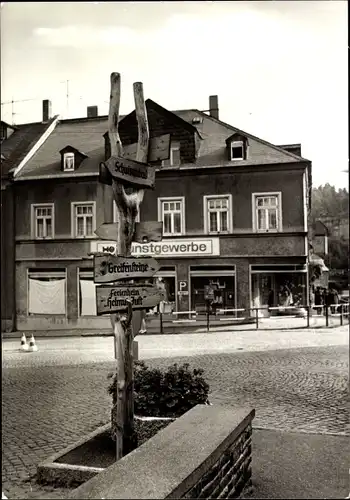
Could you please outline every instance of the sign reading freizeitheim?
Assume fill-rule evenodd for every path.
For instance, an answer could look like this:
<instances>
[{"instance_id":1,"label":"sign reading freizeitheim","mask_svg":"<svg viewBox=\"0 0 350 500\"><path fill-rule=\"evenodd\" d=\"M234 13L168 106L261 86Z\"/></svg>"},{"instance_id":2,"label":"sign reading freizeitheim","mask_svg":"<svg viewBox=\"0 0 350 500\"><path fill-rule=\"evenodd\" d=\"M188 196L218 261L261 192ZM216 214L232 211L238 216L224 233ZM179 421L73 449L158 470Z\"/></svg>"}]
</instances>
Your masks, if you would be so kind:
<instances>
[{"instance_id":1,"label":"sign reading freizeitheim","mask_svg":"<svg viewBox=\"0 0 350 500\"><path fill-rule=\"evenodd\" d=\"M132 307L134 309L146 309L155 307L162 300L164 300L164 293L154 286L125 286L100 286L96 287L96 295L97 315L109 314L115 312L125 310L127 309L127 299L131 301Z\"/></svg>"}]
</instances>

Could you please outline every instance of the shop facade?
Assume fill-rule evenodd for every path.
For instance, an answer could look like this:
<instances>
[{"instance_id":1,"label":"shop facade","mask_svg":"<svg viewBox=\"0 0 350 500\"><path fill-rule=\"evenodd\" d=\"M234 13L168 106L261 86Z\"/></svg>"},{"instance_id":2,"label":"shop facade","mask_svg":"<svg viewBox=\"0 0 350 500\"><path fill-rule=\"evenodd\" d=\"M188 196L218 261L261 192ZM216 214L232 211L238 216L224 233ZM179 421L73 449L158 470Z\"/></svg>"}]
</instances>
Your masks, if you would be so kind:
<instances>
[{"instance_id":1,"label":"shop facade","mask_svg":"<svg viewBox=\"0 0 350 500\"><path fill-rule=\"evenodd\" d=\"M251 256L243 254L244 248L249 244L241 245L242 255L233 255L232 246L237 244L236 238L199 237L195 238L164 239L159 243L133 244L132 255L142 257L151 256L159 262L160 268L154 277L162 280L166 293L166 299L162 307L163 314L194 311L199 315L206 314L207 298L210 300L212 314L221 309L236 315L234 309L245 309L236 314L246 317L253 315L251 308L260 308L264 314L268 307L307 304L307 276L306 255L292 256L283 256L283 247L279 242L275 243L276 248L282 248L282 255L274 257L263 256ZM86 329L110 328L109 316L96 316L96 286L93 279L93 260L89 252L116 252L116 242L92 239L69 245L52 242L42 242L34 253L32 243L18 245L16 266L17 292L17 328L21 330L63 329L67 328ZM36 252L36 259L29 256Z\"/></svg>"}]
</instances>

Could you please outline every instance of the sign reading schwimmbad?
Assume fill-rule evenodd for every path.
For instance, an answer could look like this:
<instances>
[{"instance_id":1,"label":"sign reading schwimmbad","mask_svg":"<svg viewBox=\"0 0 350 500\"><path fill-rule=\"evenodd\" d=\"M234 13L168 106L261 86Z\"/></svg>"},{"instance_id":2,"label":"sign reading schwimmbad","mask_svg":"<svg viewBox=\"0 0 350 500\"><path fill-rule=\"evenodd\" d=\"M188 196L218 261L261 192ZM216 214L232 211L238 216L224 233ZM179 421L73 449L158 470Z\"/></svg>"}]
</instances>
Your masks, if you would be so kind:
<instances>
[{"instance_id":1,"label":"sign reading schwimmbad","mask_svg":"<svg viewBox=\"0 0 350 500\"><path fill-rule=\"evenodd\" d=\"M203 256L213 256L220 255L220 249L219 238L207 238L189 239L184 239L162 240L161 242L141 243L133 242L131 252L132 256L146 256L169 257L180 257ZM91 252L101 252L115 254L116 250L116 243L112 241L91 241Z\"/></svg>"}]
</instances>

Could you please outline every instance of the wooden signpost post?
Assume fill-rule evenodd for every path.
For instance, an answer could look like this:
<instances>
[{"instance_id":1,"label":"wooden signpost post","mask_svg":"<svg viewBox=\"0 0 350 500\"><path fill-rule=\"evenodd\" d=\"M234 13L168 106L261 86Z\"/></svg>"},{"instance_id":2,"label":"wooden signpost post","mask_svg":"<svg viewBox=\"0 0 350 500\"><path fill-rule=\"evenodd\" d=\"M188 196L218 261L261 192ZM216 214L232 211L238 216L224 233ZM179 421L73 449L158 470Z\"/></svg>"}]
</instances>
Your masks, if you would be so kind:
<instances>
[{"instance_id":1,"label":"wooden signpost post","mask_svg":"<svg viewBox=\"0 0 350 500\"><path fill-rule=\"evenodd\" d=\"M119 73L111 73L111 91L108 124L108 133L111 151L111 158L100 165L100 182L111 185L117 209L117 219L112 232L107 227L108 238L117 242L117 256L95 254L95 281L100 283L143 276L152 276L157 269L157 263L152 259L132 259L131 254L131 246L134 236L137 216L144 194L144 188L150 188L154 186L155 172L153 167L147 165L149 148L149 129L142 83L133 84L136 116L138 125L138 141L135 161L124 158L123 149L118 130L121 85ZM162 300L162 295L155 287L142 285L124 285L118 286L101 286L96 288L97 314L110 314L114 334L117 363L117 397L112 410L112 418L115 417L116 425L116 461L136 447L136 441L134 427L134 418L133 395L134 390L133 375L133 336L132 321L133 309L142 309L152 307ZM161 155L165 155L165 149L169 147L169 139L163 138ZM106 234L106 227L112 224L106 224L99 228L100 234Z\"/></svg>"}]
</instances>

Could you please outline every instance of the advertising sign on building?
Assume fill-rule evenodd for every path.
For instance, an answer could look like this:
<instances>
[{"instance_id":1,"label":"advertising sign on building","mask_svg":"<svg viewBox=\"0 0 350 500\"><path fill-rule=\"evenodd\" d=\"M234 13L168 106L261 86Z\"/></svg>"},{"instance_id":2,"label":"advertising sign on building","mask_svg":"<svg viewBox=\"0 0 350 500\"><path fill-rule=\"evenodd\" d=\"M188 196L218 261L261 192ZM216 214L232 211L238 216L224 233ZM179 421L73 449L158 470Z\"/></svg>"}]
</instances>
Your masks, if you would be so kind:
<instances>
[{"instance_id":1,"label":"advertising sign on building","mask_svg":"<svg viewBox=\"0 0 350 500\"><path fill-rule=\"evenodd\" d=\"M143 256L172 257L212 256L220 255L220 247L219 238L195 238L191 239L188 238L184 239L162 240L161 242L143 243L132 242L131 255L140 257ZM91 252L105 252L114 254L116 251L116 243L112 241L93 241L91 244Z\"/></svg>"},{"instance_id":2,"label":"advertising sign on building","mask_svg":"<svg viewBox=\"0 0 350 500\"><path fill-rule=\"evenodd\" d=\"M178 283L178 295L187 295L189 294L188 287L188 281L186 280L179 280Z\"/></svg>"}]
</instances>

